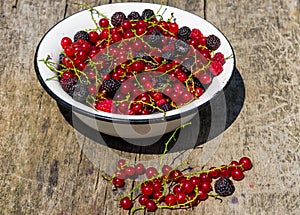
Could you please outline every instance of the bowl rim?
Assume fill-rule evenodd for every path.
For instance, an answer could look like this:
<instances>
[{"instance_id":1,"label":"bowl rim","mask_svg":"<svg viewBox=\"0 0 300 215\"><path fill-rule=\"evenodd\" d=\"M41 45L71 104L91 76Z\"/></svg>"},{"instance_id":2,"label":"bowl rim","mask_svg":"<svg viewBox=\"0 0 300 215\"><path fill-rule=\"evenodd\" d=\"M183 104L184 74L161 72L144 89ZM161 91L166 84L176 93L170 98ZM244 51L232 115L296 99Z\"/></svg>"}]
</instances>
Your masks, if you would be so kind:
<instances>
[{"instance_id":1,"label":"bowl rim","mask_svg":"<svg viewBox=\"0 0 300 215\"><path fill-rule=\"evenodd\" d=\"M76 12L66 17L59 21L45 32L45 33L41 38L37 46L34 57L34 67L36 74L37 78L44 89L56 102L73 111L88 117L103 121L110 122L115 122L123 124L150 124L166 122L180 119L181 118L193 114L205 106L209 104L212 99L217 96L220 92L224 91L227 87L232 78L233 71L236 67L236 59L234 50L231 44L225 34L217 27L212 23L208 21L202 17L198 15L193 12L183 10L174 6L162 5L163 6L176 9L185 12L187 12L201 19L214 27L227 41L232 53L233 62L233 66L230 72L230 76L223 88L213 94L210 99L197 106L186 111L164 116L164 113L148 114L151 115L156 115L159 117L147 118L135 118L135 116L127 115L121 115L124 116L128 116L127 118L123 118L113 117L121 114L117 114L111 113L112 116L101 115L101 111L97 111L97 114L91 112L80 108L73 105L67 102L54 93L47 85L42 77L38 66L39 62L38 55L40 46L49 32L62 22L68 19L77 14L88 10L89 9L84 9ZM129 4L135 4L152 5L161 6L160 4L141 2L119 2L117 3L105 4L93 7L93 8L97 8L103 6ZM180 108L174 110L180 110Z\"/></svg>"}]
</instances>

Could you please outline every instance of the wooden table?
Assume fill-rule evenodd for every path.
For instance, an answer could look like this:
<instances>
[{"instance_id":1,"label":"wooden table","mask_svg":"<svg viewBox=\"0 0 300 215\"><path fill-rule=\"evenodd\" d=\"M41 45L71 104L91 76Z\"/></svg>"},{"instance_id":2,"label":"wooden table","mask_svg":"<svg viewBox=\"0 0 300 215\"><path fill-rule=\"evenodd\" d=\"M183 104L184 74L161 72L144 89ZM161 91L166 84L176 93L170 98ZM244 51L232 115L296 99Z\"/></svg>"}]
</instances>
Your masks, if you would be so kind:
<instances>
[{"instance_id":1,"label":"wooden table","mask_svg":"<svg viewBox=\"0 0 300 215\"><path fill-rule=\"evenodd\" d=\"M212 198L202 203L194 209L172 211L159 209L155 214L300 214L299 184L300 174L299 168L300 156L299 148L300 132L299 114L300 38L300 2L296 0L284 1L263 1L197 0L182 1L168 0L166 4L187 10L205 18L214 24L227 36L235 51L238 69L244 81L246 92L243 109L237 118L225 132L199 147L188 152L188 159L192 162L210 166L223 164L247 155L252 158L255 167L247 173L244 180L236 183L236 191L233 196L225 198L222 204ZM101 173L113 170L112 164L116 156L135 161L154 160L158 155L126 152L109 148L96 143L77 132L64 120L55 102L43 89L36 79L33 62L36 47L43 34L57 22L83 8L68 1L54 0L33 1L27 0L1 0L0 15L1 43L0 60L0 104L0 214L126 214L113 199L112 186L101 178ZM101 0L97 1L87 0L83 2L92 6L122 1ZM161 3L157 1L142 1Z\"/></svg>"}]
</instances>

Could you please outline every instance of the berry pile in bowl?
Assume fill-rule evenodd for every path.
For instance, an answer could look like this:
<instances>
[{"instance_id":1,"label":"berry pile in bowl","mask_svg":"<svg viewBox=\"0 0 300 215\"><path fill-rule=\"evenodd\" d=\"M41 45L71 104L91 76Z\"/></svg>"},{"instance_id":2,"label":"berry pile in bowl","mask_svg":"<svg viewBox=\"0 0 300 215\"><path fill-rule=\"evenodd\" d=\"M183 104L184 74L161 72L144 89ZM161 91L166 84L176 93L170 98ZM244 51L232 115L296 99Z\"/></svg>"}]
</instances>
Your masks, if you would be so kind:
<instances>
[{"instance_id":1,"label":"berry pile in bowl","mask_svg":"<svg viewBox=\"0 0 300 215\"><path fill-rule=\"evenodd\" d=\"M234 66L234 55L230 44L223 34L213 25L201 18L188 12L172 7L161 5L145 3L116 3L87 9L72 15L58 23L45 34L37 47L35 59L35 67L38 79L47 92L61 105L73 112L84 123L95 129L107 134L127 138L141 138L162 135L191 120L197 113L198 109L209 102L218 92L222 91L230 79Z\"/></svg>"}]
</instances>

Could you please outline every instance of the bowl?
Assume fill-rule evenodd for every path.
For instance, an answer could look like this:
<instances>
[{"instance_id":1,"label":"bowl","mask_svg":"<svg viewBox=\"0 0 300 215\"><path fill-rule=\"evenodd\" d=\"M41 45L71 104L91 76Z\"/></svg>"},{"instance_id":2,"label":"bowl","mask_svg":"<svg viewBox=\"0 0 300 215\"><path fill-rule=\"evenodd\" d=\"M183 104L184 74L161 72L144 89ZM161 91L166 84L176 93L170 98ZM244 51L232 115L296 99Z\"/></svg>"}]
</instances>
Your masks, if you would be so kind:
<instances>
[{"instance_id":1,"label":"bowl","mask_svg":"<svg viewBox=\"0 0 300 215\"><path fill-rule=\"evenodd\" d=\"M59 62L59 55L62 50L60 42L63 37L67 36L72 38L77 31L87 29L92 29L96 26L91 17L91 12L87 9L76 13L59 22L55 25L43 36L38 45L36 50L34 62L37 77L41 85L54 100L61 106L69 110L86 125L103 133L114 136L124 138L133 138L138 139L159 136L172 131L188 122L197 115L199 109L206 105L213 98L224 89L231 77L235 64L234 52L229 42L222 32L212 24L200 17L189 12L173 7L162 5L147 3L138 3L133 2L129 3L117 3L99 6L93 8L110 18L114 12L120 11L128 15L130 11L134 10L141 14L144 9L151 9L155 12L159 10L165 20L174 15L179 26L187 26L191 28L199 28L204 35L214 34L220 39L221 43L218 51L223 53L225 57L230 56L223 66L223 72L214 77L210 85L200 97L192 102L177 109L171 110L164 113L156 113L145 115L128 115L104 112L96 110L75 100L63 90L57 78L49 79L55 74L40 60L49 57L55 62ZM96 20L101 18L94 14Z\"/></svg>"}]
</instances>

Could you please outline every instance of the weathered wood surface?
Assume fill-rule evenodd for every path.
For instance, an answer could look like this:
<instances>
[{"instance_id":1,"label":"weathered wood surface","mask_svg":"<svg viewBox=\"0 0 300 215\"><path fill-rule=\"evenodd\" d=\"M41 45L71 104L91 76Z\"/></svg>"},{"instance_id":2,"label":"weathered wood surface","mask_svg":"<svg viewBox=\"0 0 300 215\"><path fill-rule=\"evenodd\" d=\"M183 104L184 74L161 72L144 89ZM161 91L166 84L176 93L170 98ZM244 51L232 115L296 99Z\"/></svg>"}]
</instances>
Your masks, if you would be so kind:
<instances>
[{"instance_id":1,"label":"weathered wood surface","mask_svg":"<svg viewBox=\"0 0 300 215\"><path fill-rule=\"evenodd\" d=\"M223 0L199 1L193 0L183 1L167 0L166 4L188 10L202 16L217 26L229 39L235 51L237 62L237 67L242 75L246 86L246 96L243 110L235 122L220 136L197 149L189 151L189 159L209 165L220 165L245 155L253 159L254 167L242 182L236 184L235 200L228 196L222 204L212 199L206 201L193 210L173 211L159 211L155 214L300 214L299 185L300 173L299 169L300 155L299 149L300 135L299 111L300 41L300 2L296 0L282 1L249 1L243 0L237 1ZM42 88L36 79L33 63L35 49L42 35L58 21L83 8L72 4L67 0L45 0L41 1L19 0L6 0L0 2L0 41L1 45L0 60L0 189L0 214L128 214L117 207L118 203L113 201L112 187L100 177L100 173L112 164L111 154L134 160L152 160L158 155L147 155L124 152L109 149L83 137L65 122L54 101ZM94 6L116 1L97 1L87 0L83 2ZM157 0L148 2L161 2Z\"/></svg>"}]
</instances>

